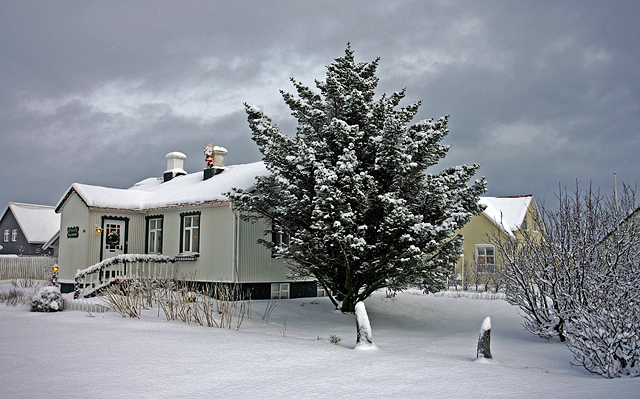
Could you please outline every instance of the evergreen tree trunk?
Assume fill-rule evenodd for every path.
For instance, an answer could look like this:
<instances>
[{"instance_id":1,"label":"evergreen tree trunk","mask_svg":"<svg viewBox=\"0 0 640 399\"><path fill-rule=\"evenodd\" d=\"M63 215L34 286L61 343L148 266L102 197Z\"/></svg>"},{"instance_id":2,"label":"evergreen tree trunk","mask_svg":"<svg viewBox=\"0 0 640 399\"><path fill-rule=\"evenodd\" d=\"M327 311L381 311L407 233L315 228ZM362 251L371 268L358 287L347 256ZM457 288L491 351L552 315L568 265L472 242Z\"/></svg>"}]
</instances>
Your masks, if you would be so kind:
<instances>
[{"instance_id":1,"label":"evergreen tree trunk","mask_svg":"<svg viewBox=\"0 0 640 399\"><path fill-rule=\"evenodd\" d=\"M343 297L340 309L343 313L354 313L355 311L356 299L354 296L351 295Z\"/></svg>"},{"instance_id":2,"label":"evergreen tree trunk","mask_svg":"<svg viewBox=\"0 0 640 399\"><path fill-rule=\"evenodd\" d=\"M355 349L377 349L377 346L374 344L371 327L366 309L364 302L356 302L355 310L356 318L357 335L357 339Z\"/></svg>"}]
</instances>

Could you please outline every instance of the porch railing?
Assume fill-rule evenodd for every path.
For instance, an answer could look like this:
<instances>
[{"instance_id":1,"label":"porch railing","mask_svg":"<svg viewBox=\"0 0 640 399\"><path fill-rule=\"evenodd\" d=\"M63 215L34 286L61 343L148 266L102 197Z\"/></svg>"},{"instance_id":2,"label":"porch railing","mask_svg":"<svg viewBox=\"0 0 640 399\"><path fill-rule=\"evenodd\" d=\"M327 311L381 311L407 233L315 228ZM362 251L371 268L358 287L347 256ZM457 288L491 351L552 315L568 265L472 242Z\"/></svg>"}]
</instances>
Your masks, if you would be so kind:
<instances>
[{"instance_id":1,"label":"porch railing","mask_svg":"<svg viewBox=\"0 0 640 399\"><path fill-rule=\"evenodd\" d=\"M177 267L177 258L160 255L130 254L125 254L109 258L76 273L75 280L74 298L79 298L92 296L98 291L115 283L126 279L143 277L156 279L163 278L174 279Z\"/></svg>"}]
</instances>

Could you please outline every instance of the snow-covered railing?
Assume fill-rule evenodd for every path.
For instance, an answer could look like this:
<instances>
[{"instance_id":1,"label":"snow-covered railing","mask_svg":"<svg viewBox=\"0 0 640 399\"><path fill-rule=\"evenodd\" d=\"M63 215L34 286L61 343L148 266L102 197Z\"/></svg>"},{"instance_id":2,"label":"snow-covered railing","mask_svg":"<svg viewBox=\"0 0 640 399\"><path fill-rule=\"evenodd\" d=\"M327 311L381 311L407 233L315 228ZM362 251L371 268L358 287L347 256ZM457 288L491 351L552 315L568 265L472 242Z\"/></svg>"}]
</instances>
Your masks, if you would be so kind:
<instances>
[{"instance_id":1,"label":"snow-covered railing","mask_svg":"<svg viewBox=\"0 0 640 399\"><path fill-rule=\"evenodd\" d=\"M75 283L74 298L87 297L92 295L97 291L114 283L125 279L146 277L147 278L165 278L174 279L176 271L176 258L162 255L128 254L124 254L104 260L83 270L78 270L75 277Z\"/></svg>"}]
</instances>

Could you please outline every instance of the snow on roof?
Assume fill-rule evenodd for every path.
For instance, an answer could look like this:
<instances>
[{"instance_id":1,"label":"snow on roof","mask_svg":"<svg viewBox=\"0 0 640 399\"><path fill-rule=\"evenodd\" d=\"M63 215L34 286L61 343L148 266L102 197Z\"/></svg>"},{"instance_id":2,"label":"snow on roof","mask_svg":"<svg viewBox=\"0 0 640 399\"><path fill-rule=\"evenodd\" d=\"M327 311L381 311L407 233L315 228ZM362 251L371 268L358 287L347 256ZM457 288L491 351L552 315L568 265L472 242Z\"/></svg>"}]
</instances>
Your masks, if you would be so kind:
<instances>
[{"instance_id":1,"label":"snow on roof","mask_svg":"<svg viewBox=\"0 0 640 399\"><path fill-rule=\"evenodd\" d=\"M235 188L250 190L255 186L255 177L270 174L262 161L248 164L227 166L221 173L203 181L203 171L177 176L164 183L162 178L149 178L137 183L129 189L118 189L74 183L57 205L58 211L64 203L70 191L75 190L89 207L135 210L144 210L188 204L204 203L229 200L224 194Z\"/></svg>"},{"instance_id":2,"label":"snow on roof","mask_svg":"<svg viewBox=\"0 0 640 399\"><path fill-rule=\"evenodd\" d=\"M60 228L60 215L55 213L55 208L51 206L17 203L10 202L8 208L10 209L18 223L22 232L29 243L46 243Z\"/></svg>"},{"instance_id":3,"label":"snow on roof","mask_svg":"<svg viewBox=\"0 0 640 399\"><path fill-rule=\"evenodd\" d=\"M42 245L42 249L45 250L51 248L53 248L54 243L59 239L60 235L60 230L58 230L47 242Z\"/></svg>"},{"instance_id":4,"label":"snow on roof","mask_svg":"<svg viewBox=\"0 0 640 399\"><path fill-rule=\"evenodd\" d=\"M525 195L523 196L495 197L480 197L479 203L485 205L486 209L482 213L500 228L513 237L513 232L518 230L524 219L530 204L533 198L532 195Z\"/></svg>"}]
</instances>

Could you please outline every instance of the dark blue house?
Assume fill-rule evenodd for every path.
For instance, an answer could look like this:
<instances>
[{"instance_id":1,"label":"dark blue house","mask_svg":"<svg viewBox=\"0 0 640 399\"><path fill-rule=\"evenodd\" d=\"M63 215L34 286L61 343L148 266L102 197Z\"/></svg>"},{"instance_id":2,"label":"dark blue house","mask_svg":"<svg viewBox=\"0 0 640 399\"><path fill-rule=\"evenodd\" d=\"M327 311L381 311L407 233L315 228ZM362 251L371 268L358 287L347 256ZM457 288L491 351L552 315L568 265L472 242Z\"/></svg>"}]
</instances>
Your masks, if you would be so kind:
<instances>
[{"instance_id":1,"label":"dark blue house","mask_svg":"<svg viewBox=\"0 0 640 399\"><path fill-rule=\"evenodd\" d=\"M0 254L10 254L30 256L57 256L56 242L55 238L60 228L60 215L55 213L55 208L51 206L17 203L11 202L0 217Z\"/></svg>"}]
</instances>

